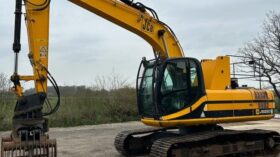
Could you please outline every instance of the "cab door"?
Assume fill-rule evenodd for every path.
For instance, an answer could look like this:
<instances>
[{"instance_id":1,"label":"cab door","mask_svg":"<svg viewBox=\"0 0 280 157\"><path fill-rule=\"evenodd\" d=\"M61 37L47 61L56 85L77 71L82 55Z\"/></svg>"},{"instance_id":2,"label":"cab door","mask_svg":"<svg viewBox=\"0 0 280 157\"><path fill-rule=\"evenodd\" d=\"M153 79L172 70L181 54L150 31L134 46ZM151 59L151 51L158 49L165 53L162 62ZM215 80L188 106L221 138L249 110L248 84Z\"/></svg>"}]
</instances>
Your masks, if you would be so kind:
<instances>
[{"instance_id":1,"label":"cab door","mask_svg":"<svg viewBox=\"0 0 280 157\"><path fill-rule=\"evenodd\" d=\"M199 61L193 58L181 58L177 59L170 59L166 61L161 71L160 82L157 86L157 103L159 112L161 116L172 114L192 105L194 103L201 97L205 94L205 89L203 80L203 76L201 68Z\"/></svg>"}]
</instances>

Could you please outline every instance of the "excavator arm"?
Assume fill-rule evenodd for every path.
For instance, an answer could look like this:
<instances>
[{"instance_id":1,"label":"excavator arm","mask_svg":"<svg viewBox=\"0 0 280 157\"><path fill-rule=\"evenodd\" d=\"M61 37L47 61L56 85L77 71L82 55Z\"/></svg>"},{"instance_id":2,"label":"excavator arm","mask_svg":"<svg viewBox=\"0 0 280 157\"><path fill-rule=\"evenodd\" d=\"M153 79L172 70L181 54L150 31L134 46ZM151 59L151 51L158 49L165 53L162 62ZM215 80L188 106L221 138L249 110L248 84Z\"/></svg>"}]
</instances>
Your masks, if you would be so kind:
<instances>
[{"instance_id":1,"label":"excavator arm","mask_svg":"<svg viewBox=\"0 0 280 157\"><path fill-rule=\"evenodd\" d=\"M110 21L136 34L141 37L149 43L161 58L166 58L183 57L184 53L180 45L180 44L171 28L167 25L159 20L156 12L152 9L139 2L135 3L129 0L120 0L122 1L114 0L69 0L77 5L94 13L109 21Z\"/></svg>"},{"instance_id":2,"label":"excavator arm","mask_svg":"<svg viewBox=\"0 0 280 157\"><path fill-rule=\"evenodd\" d=\"M16 14L15 23L15 31L14 44L13 48L15 53L15 70L12 79L15 85L15 92L19 97L23 96L23 90L20 84L20 81L34 81L35 85L35 89L37 93L47 93L48 62L49 32L49 8L50 0L16 0L17 4L15 14ZM29 76L25 75L19 75L17 70L19 65L18 62L18 55L20 51L20 37L21 29L20 31L21 21L21 16L22 12L21 10L22 6L22 2L24 2L25 8L25 21L27 29L28 35L29 50L28 57L32 66L33 70L33 75Z\"/></svg>"}]
</instances>

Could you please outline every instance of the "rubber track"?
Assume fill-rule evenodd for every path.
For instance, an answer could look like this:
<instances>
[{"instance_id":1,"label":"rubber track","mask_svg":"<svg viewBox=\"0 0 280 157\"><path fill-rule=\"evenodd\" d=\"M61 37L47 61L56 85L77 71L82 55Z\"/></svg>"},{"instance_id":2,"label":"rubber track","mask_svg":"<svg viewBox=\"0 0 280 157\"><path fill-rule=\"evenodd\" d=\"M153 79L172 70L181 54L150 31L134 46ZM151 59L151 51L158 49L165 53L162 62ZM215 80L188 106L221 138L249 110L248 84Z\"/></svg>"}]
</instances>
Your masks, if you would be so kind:
<instances>
[{"instance_id":1,"label":"rubber track","mask_svg":"<svg viewBox=\"0 0 280 157\"><path fill-rule=\"evenodd\" d=\"M185 144L189 144L193 142L197 142L202 141L209 140L219 136L235 135L242 134L259 134L257 135L264 134L262 135L268 134L272 134L279 135L278 133L273 131L259 130L238 131L237 131L230 130L226 130L222 131L210 131L199 133L196 134L196 133L188 135L176 137L164 138L158 140L153 143L150 154L151 157L168 157L168 153L169 153L173 145L185 143Z\"/></svg>"},{"instance_id":2,"label":"rubber track","mask_svg":"<svg viewBox=\"0 0 280 157\"><path fill-rule=\"evenodd\" d=\"M150 127L152 128L145 128L134 130L128 130L120 132L115 138L115 140L114 144L117 151L124 155L129 155L130 153L128 146L129 142L129 138L133 136L134 135L144 134L148 133L152 133L165 130L164 128L156 128Z\"/></svg>"}]
</instances>

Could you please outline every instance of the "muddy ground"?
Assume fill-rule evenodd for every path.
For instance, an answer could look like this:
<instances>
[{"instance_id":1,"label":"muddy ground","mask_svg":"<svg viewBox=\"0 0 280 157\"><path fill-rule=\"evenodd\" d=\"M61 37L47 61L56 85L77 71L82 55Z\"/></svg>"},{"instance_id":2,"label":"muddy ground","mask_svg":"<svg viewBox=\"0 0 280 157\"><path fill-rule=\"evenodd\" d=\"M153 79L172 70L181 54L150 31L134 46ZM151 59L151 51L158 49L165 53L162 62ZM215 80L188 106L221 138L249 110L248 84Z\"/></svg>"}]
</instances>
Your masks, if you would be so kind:
<instances>
[{"instance_id":1,"label":"muddy ground","mask_svg":"<svg viewBox=\"0 0 280 157\"><path fill-rule=\"evenodd\" d=\"M146 127L139 122L129 122L125 123L107 124L89 126L85 126L66 128L54 128L50 129L50 134L51 138L56 138L58 145L58 157L116 157L120 157L120 156L114 147L114 138L120 131ZM251 129L255 128L262 129L274 130L280 132L280 119L272 119L274 120L240 123L222 125L226 128L231 129L242 130ZM9 132L0 132L0 137L4 136L9 135Z\"/></svg>"}]
</instances>

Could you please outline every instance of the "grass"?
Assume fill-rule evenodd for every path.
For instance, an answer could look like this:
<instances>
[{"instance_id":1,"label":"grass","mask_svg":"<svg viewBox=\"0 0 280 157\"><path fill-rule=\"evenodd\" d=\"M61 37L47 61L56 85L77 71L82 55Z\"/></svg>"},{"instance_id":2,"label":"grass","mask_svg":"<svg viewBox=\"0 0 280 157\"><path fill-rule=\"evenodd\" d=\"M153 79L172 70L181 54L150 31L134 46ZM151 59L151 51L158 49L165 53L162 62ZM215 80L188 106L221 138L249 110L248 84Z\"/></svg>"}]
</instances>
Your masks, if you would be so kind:
<instances>
[{"instance_id":1,"label":"grass","mask_svg":"<svg viewBox=\"0 0 280 157\"><path fill-rule=\"evenodd\" d=\"M60 109L57 113L50 117L50 127L64 127L82 125L86 125L106 123L119 122L129 121L138 119L138 115L136 105L136 100L135 89L129 88L123 88L113 91L93 91L84 93L80 93L76 96L69 96L61 98L61 105Z\"/></svg>"},{"instance_id":2,"label":"grass","mask_svg":"<svg viewBox=\"0 0 280 157\"><path fill-rule=\"evenodd\" d=\"M136 103L136 92L134 88L127 87L109 91L105 90L90 90L84 87L74 92L69 94L65 94L61 99L61 105L59 111L49 117L49 127L66 127L82 125L91 125L95 124L108 123L130 121L139 119L138 114ZM16 102L15 98L11 92L8 96L3 96L0 100L0 130L11 130L12 119L14 107ZM50 97L50 102L55 103L55 98Z\"/></svg>"}]
</instances>

